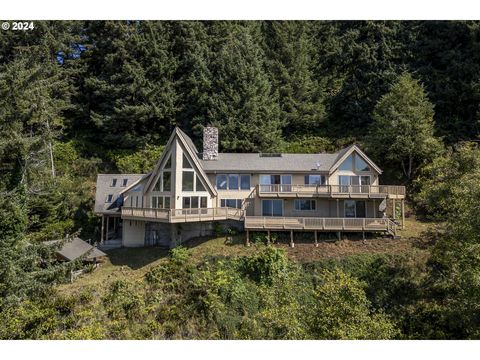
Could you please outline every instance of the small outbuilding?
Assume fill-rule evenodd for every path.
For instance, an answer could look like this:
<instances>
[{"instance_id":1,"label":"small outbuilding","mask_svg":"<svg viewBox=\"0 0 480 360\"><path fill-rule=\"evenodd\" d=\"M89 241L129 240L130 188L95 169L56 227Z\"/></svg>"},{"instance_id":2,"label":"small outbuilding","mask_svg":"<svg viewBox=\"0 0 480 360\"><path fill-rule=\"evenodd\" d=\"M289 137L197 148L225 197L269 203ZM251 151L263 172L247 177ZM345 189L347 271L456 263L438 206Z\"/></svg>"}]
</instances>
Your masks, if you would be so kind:
<instances>
[{"instance_id":1,"label":"small outbuilding","mask_svg":"<svg viewBox=\"0 0 480 360\"><path fill-rule=\"evenodd\" d=\"M69 241L67 240L60 249L56 251L57 256L60 261L72 261L77 259L83 257L83 261L95 264L99 262L102 262L107 255L103 252L94 246L83 240L77 237L76 237ZM62 240L56 240L52 241L47 242L51 244L60 242Z\"/></svg>"}]
</instances>

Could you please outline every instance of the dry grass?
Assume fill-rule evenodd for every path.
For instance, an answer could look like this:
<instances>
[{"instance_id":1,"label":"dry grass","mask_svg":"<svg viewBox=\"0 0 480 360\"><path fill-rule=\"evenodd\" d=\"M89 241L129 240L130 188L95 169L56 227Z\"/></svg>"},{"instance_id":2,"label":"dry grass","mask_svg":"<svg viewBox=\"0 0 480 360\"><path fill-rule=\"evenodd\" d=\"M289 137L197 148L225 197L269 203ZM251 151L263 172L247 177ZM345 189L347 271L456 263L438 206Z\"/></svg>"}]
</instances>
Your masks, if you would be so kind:
<instances>
[{"instance_id":1,"label":"dry grass","mask_svg":"<svg viewBox=\"0 0 480 360\"><path fill-rule=\"evenodd\" d=\"M412 251L427 254L432 241L427 235L428 231L435 228L438 224L419 221L414 218L407 218L406 223L406 229L400 232L401 239L392 240L388 237L361 239L360 235L345 234L341 240L320 241L318 247L314 247L313 242L296 242L294 248L290 248L286 242L275 244L275 246L285 249L289 257L298 262L303 263L326 259L332 259L367 253L373 254L400 253ZM125 278L134 279L141 279L149 269L166 261L168 250L157 248L125 248L108 251L109 259L92 273L82 276L73 283L60 286L60 291L75 292L87 286L92 286L96 288L103 288L113 280ZM214 238L205 237L192 240L185 245L191 249L192 262L202 262L206 256L225 257L251 255L259 252L265 245L261 244L248 247L244 246L244 236L240 235L228 240L224 237Z\"/></svg>"}]
</instances>

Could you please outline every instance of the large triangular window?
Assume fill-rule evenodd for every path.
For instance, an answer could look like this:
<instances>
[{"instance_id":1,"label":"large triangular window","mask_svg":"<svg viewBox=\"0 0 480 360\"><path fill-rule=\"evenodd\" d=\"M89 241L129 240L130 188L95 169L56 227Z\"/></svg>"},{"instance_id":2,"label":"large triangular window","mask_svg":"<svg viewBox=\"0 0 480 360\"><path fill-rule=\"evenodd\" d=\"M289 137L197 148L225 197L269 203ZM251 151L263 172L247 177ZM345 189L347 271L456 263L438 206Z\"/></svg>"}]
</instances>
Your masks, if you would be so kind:
<instances>
[{"instance_id":1,"label":"large triangular window","mask_svg":"<svg viewBox=\"0 0 480 360\"><path fill-rule=\"evenodd\" d=\"M164 166L164 169L170 169L171 167L171 157L170 155L167 161Z\"/></svg>"},{"instance_id":2,"label":"large triangular window","mask_svg":"<svg viewBox=\"0 0 480 360\"><path fill-rule=\"evenodd\" d=\"M187 158L185 154L183 154L183 163L182 167L185 169L191 169L192 167L192 166Z\"/></svg>"},{"instance_id":3,"label":"large triangular window","mask_svg":"<svg viewBox=\"0 0 480 360\"><path fill-rule=\"evenodd\" d=\"M353 154L351 154L343 161L339 168L339 170L346 171L352 171L353 169Z\"/></svg>"}]
</instances>

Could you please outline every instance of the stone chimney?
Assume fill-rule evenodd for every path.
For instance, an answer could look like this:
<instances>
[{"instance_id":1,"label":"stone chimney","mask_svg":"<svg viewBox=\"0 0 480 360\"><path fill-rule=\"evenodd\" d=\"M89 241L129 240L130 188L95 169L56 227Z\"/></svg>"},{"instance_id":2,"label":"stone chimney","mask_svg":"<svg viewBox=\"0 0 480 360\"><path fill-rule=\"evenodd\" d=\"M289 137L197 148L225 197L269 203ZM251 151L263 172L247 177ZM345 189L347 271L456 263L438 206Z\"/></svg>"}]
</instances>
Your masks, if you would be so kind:
<instances>
[{"instance_id":1,"label":"stone chimney","mask_svg":"<svg viewBox=\"0 0 480 360\"><path fill-rule=\"evenodd\" d=\"M209 126L203 128L203 160L218 160L218 128Z\"/></svg>"}]
</instances>

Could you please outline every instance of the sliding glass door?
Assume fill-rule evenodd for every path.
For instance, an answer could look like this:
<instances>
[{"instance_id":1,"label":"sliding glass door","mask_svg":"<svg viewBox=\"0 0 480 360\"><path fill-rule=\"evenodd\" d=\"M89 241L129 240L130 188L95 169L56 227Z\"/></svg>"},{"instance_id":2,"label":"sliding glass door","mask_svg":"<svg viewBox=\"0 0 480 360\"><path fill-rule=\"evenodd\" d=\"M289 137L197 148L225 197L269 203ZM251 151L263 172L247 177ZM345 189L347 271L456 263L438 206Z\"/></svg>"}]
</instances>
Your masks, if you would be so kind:
<instances>
[{"instance_id":1,"label":"sliding glass door","mask_svg":"<svg viewBox=\"0 0 480 360\"><path fill-rule=\"evenodd\" d=\"M368 186L371 185L370 179L370 175L363 175L359 176L355 175L339 175L339 192L345 193L349 192L354 193L367 193L369 190Z\"/></svg>"},{"instance_id":2,"label":"sliding glass door","mask_svg":"<svg viewBox=\"0 0 480 360\"><path fill-rule=\"evenodd\" d=\"M344 203L344 216L350 218L365 218L366 216L366 205L365 201L351 200L345 200Z\"/></svg>"},{"instance_id":3,"label":"sliding glass door","mask_svg":"<svg viewBox=\"0 0 480 360\"><path fill-rule=\"evenodd\" d=\"M283 216L283 200L262 200L262 215L265 216Z\"/></svg>"}]
</instances>

